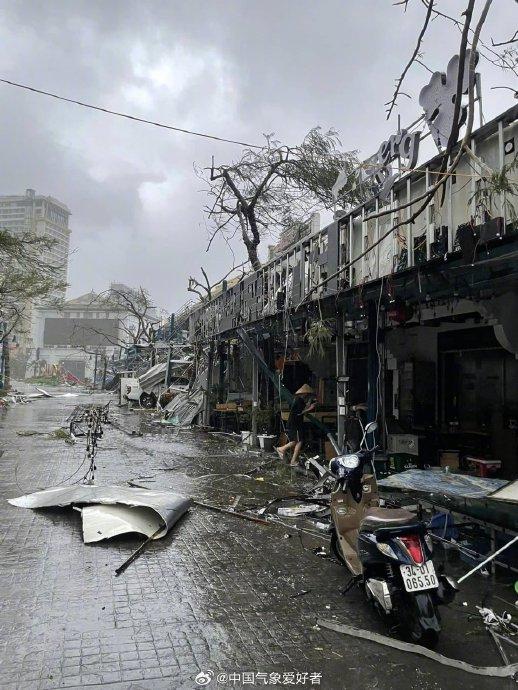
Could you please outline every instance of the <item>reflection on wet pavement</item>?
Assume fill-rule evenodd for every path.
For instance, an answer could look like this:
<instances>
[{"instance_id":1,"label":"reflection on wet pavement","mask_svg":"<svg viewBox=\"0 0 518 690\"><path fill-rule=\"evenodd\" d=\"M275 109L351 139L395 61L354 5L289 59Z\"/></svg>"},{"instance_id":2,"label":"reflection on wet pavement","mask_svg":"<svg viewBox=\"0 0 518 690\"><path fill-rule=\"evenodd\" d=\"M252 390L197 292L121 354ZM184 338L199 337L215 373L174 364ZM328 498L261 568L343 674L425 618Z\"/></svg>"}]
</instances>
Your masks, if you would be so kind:
<instances>
[{"instance_id":1,"label":"reflection on wet pavement","mask_svg":"<svg viewBox=\"0 0 518 690\"><path fill-rule=\"evenodd\" d=\"M465 688L498 688L503 683L445 669L431 661L343 636L314 626L319 616L388 634L359 591L340 594L348 578L342 566L312 553L317 546L328 548L326 536L309 523L284 517L285 525L262 525L196 506L165 538L155 542L118 578L114 571L143 541L134 534L87 546L82 542L80 514L70 509L27 510L10 506L5 499L61 483L77 481L80 474L74 472L83 460L84 448L80 440L74 445L40 435L18 435L18 431L48 432L59 427L77 403L77 398L45 399L0 412L0 463L2 480L0 570L2 597L0 620L1 688L115 687L126 688L195 688L194 677L202 671L215 673L210 687L242 687L245 672L259 674L254 685L261 686L272 674L299 673L299 685L311 686L310 673L321 674L320 688L447 688L461 684ZM159 490L168 489L226 509L237 503L237 511L259 507L276 497L299 493L313 482L259 452L245 451L234 441L204 432L157 427L149 413L125 413L113 408L118 428L107 427L97 458L97 483L131 483ZM472 584L453 609L444 612L444 627L438 651L473 663L495 665L501 663L479 622L469 622L460 600L480 603L479 584ZM216 674L241 674L236 682L217 683ZM107 401L110 396L93 396L87 400ZM304 526L304 533L290 529L291 525ZM138 427L143 436L131 434Z\"/></svg>"}]
</instances>

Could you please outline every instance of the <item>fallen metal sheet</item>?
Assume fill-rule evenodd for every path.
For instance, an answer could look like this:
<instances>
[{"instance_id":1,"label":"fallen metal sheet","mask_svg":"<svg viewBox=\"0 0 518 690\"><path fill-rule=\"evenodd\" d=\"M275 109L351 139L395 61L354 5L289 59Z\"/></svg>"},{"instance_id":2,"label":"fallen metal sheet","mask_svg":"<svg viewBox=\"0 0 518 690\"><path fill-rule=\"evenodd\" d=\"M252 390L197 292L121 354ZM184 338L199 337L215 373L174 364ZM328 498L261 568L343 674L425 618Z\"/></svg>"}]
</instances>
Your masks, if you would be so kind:
<instances>
[{"instance_id":1,"label":"fallen metal sheet","mask_svg":"<svg viewBox=\"0 0 518 690\"><path fill-rule=\"evenodd\" d=\"M159 363L152 367L138 378L138 382L142 391L151 391L154 386L165 381L167 365L166 363Z\"/></svg>"},{"instance_id":2,"label":"fallen metal sheet","mask_svg":"<svg viewBox=\"0 0 518 690\"><path fill-rule=\"evenodd\" d=\"M132 507L119 504L115 505L95 505L82 507L83 537L85 543L90 543L127 533L138 533L151 538L154 534L156 539L164 536L167 531L163 521L156 511L151 508L141 507ZM159 532L161 525L163 530Z\"/></svg>"},{"instance_id":3,"label":"fallen metal sheet","mask_svg":"<svg viewBox=\"0 0 518 690\"><path fill-rule=\"evenodd\" d=\"M36 390L43 395L48 398L53 397L50 393L43 389L38 387L36 387Z\"/></svg>"},{"instance_id":4,"label":"fallen metal sheet","mask_svg":"<svg viewBox=\"0 0 518 690\"><path fill-rule=\"evenodd\" d=\"M188 426L192 424L196 416L201 412L203 405L203 392L199 389L198 391L189 393L179 394L165 407L166 419L168 423L180 426Z\"/></svg>"},{"instance_id":5,"label":"fallen metal sheet","mask_svg":"<svg viewBox=\"0 0 518 690\"><path fill-rule=\"evenodd\" d=\"M513 677L518 671L518 664L512 664L504 666L490 667L485 667L475 666L463 661L449 658L426 648L418 645L401 641L394 638L383 635L366 630L359 629L351 626L339 624L332 621L321 620L317 620L317 625L334 631L359 638L364 639L407 652L411 652L428 658L447 666L459 669L473 674L503 678L508 677Z\"/></svg>"},{"instance_id":6,"label":"fallen metal sheet","mask_svg":"<svg viewBox=\"0 0 518 690\"><path fill-rule=\"evenodd\" d=\"M149 511L153 511L164 526L164 530L158 534L157 538L164 536L167 532L189 508L192 501L172 492L165 492L142 488L119 486L75 485L50 488L8 500L9 503L15 506L34 509L52 507L62 507L72 505L99 504L111 506L132 506L124 516L129 519L132 510L136 511L130 522L132 529L127 531L135 531L147 534L147 529L143 524L149 517ZM107 529L118 530L121 526L123 511L118 511L118 519L113 511ZM88 532L90 536L91 518L95 521L95 515L87 514ZM101 518L101 522L106 526L107 515L105 511ZM140 513L140 508L145 509L144 513Z\"/></svg>"}]
</instances>

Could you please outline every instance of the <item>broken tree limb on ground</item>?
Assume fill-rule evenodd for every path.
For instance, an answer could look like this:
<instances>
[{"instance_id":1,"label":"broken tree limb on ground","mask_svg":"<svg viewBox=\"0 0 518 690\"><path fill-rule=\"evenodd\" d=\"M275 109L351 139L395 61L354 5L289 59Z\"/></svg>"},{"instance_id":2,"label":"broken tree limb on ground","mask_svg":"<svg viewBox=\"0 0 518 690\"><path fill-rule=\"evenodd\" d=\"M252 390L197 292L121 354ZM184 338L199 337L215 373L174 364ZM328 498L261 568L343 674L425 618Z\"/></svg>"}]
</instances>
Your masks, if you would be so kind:
<instances>
[{"instance_id":1,"label":"broken tree limb on ground","mask_svg":"<svg viewBox=\"0 0 518 690\"><path fill-rule=\"evenodd\" d=\"M246 520L266 525L270 525L270 522L253 516L242 513L239 513L232 510L209 504L195 500L191 501L195 505L211 510L231 515Z\"/></svg>"},{"instance_id":2,"label":"broken tree limb on ground","mask_svg":"<svg viewBox=\"0 0 518 690\"><path fill-rule=\"evenodd\" d=\"M445 665L478 675L506 678L507 677L514 677L518 672L518 664L514 664L498 667L485 667L475 666L466 662L446 657L438 653L421 646L405 642L373 632L356 628L355 627L318 619L317 625L333 631L374 642L406 652L411 652L431 659Z\"/></svg>"},{"instance_id":3,"label":"broken tree limb on ground","mask_svg":"<svg viewBox=\"0 0 518 690\"><path fill-rule=\"evenodd\" d=\"M118 567L115 571L116 576L119 576L142 552L147 545L156 538L162 529L162 525L138 547L122 565Z\"/></svg>"}]
</instances>

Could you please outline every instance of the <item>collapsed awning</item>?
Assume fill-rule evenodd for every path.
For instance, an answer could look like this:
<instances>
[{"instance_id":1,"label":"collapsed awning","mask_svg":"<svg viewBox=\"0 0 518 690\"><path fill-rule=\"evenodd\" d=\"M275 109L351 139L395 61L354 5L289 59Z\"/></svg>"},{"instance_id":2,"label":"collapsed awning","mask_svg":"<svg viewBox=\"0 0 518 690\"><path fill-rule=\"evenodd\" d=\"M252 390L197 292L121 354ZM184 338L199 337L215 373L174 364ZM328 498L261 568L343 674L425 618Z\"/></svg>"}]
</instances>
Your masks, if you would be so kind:
<instances>
[{"instance_id":1,"label":"collapsed awning","mask_svg":"<svg viewBox=\"0 0 518 690\"><path fill-rule=\"evenodd\" d=\"M97 541L125 533L135 532L157 539L163 537L168 531L190 507L191 500L171 492L156 491L137 487L117 486L75 485L50 488L8 500L14 506L34 509L71 506L87 506L82 508L83 534L85 543Z\"/></svg>"},{"instance_id":2,"label":"collapsed awning","mask_svg":"<svg viewBox=\"0 0 518 690\"><path fill-rule=\"evenodd\" d=\"M137 379L142 390L151 390L156 385L164 382L166 373L167 365L166 363L159 363L149 369Z\"/></svg>"}]
</instances>

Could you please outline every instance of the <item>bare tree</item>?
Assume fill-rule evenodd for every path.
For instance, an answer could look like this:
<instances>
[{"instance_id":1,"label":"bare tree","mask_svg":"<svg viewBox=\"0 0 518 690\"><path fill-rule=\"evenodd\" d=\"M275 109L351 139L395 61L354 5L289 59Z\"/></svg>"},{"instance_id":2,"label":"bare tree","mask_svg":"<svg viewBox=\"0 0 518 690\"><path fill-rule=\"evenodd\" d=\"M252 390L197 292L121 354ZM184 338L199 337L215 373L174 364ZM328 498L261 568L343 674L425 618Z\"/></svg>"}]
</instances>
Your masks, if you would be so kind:
<instances>
[{"instance_id":1,"label":"bare tree","mask_svg":"<svg viewBox=\"0 0 518 690\"><path fill-rule=\"evenodd\" d=\"M152 365L156 362L156 355L155 343L157 331L161 320L155 316L156 308L147 291L141 286L136 289L121 289L112 287L107 290L98 294L93 293L88 306L97 308L113 314L108 325L102 322L95 324L95 319L90 320L88 324L76 323L73 329L70 344L81 349L85 353L96 357L96 362L99 357L105 373L108 361L106 349L110 347L124 349L137 345L146 347L149 352L149 359Z\"/></svg>"},{"instance_id":2,"label":"bare tree","mask_svg":"<svg viewBox=\"0 0 518 690\"><path fill-rule=\"evenodd\" d=\"M246 261L236 266L234 266L221 278L213 284L210 282L207 274L203 267L200 268L204 278L204 283L200 282L196 277L189 276L188 291L197 294L201 300L206 299L210 300L213 294L213 290L217 287L221 285L236 271L241 270L241 274L238 279L242 279L246 273L245 268L248 265L249 261L248 258Z\"/></svg>"},{"instance_id":3,"label":"bare tree","mask_svg":"<svg viewBox=\"0 0 518 690\"><path fill-rule=\"evenodd\" d=\"M336 202L333 187L340 171L345 178L344 188L340 193L342 206L358 201L362 194L362 188L355 184L358 160L355 152L342 152L337 134L332 130L324 132L318 127L310 131L299 146L288 147L273 139L272 135L265 136L265 145L259 149L245 149L240 159L234 163L215 166L213 161L211 167L197 173L208 183L209 204L204 208L212 225L207 251L217 236L223 236L227 241L237 235L242 239L253 271L261 267L258 250L262 237L278 233L298 222L307 222L312 212L318 208L332 208Z\"/></svg>"},{"instance_id":4,"label":"bare tree","mask_svg":"<svg viewBox=\"0 0 518 690\"><path fill-rule=\"evenodd\" d=\"M136 289L121 290L112 287L104 292L97 294L93 293L88 306L97 308L114 313L116 324L114 328L107 329L102 326L75 324L72 344L82 347L90 334L97 334L106 346L127 347L133 345L150 345L154 343L157 328L161 321L155 317L155 306L146 290L141 286Z\"/></svg>"}]
</instances>

